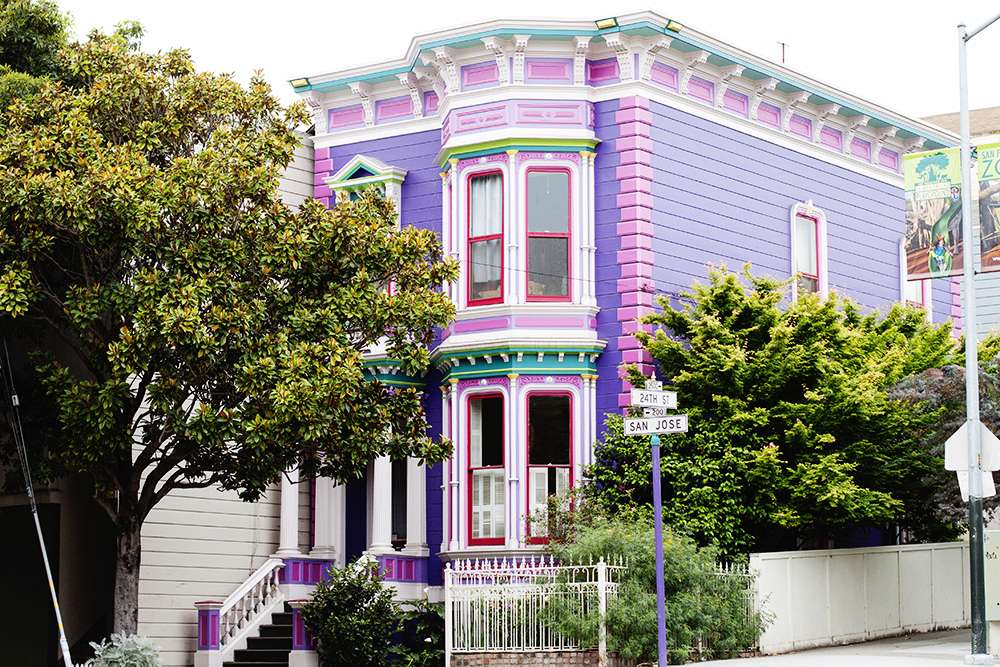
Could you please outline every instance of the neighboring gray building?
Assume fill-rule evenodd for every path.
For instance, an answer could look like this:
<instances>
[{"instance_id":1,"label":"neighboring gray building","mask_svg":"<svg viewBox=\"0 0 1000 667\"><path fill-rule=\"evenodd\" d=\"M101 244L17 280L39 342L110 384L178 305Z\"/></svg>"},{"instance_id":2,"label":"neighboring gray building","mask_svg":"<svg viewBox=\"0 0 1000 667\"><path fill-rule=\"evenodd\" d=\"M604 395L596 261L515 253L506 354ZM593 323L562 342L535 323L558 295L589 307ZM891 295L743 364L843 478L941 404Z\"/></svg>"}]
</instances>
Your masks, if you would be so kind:
<instances>
[{"instance_id":1,"label":"neighboring gray building","mask_svg":"<svg viewBox=\"0 0 1000 667\"><path fill-rule=\"evenodd\" d=\"M976 274L977 314L977 333L980 339L988 334L1000 332L1000 271ZM970 129L974 145L1000 141L1000 106L974 110L970 111ZM959 133L959 113L951 113L926 117L926 121L955 133ZM956 277L953 281L953 292L956 303L961 291L961 279ZM978 248L979 232L977 224L973 233ZM979 256L976 252L976 270L980 269ZM957 316L956 323L960 322L961 318Z\"/></svg>"}]
</instances>

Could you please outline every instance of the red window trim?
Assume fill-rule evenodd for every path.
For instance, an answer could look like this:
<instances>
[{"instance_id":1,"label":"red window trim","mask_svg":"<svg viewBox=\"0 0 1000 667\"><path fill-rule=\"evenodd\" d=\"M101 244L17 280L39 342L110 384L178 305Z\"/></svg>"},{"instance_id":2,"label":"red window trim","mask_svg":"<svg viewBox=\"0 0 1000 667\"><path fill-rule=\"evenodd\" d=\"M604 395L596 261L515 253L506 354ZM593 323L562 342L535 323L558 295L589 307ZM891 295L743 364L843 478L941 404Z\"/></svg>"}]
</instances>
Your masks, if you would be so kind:
<instances>
[{"instance_id":1,"label":"red window trim","mask_svg":"<svg viewBox=\"0 0 1000 667\"><path fill-rule=\"evenodd\" d=\"M528 517L530 517L531 505L531 469L544 467L553 468L569 468L569 487L573 488L575 480L574 470L575 466L574 445L575 435L574 402L574 394L568 390L556 389L552 390L529 390L525 395L526 446L525 451L525 507L528 511ZM533 396L560 396L569 398L569 465L530 465L531 434L530 421L531 412L530 403ZM549 543L549 537L531 537L530 518L526 518L526 538L529 543L538 544L545 544Z\"/></svg>"},{"instance_id":2,"label":"red window trim","mask_svg":"<svg viewBox=\"0 0 1000 667\"><path fill-rule=\"evenodd\" d=\"M505 281L505 254L503 246L503 240L505 228L505 211L504 172L500 169L489 169L469 173L466 177L467 209L466 232L467 236L466 253L467 277L467 306L477 306L504 303ZM490 175L499 175L501 179L501 229L499 234L492 234L474 237L471 234L471 214L472 194L471 183L473 179ZM472 299L472 277L473 271L471 247L473 243L492 240L499 239L501 247L500 258L500 277L499 296L486 299Z\"/></svg>"},{"instance_id":3,"label":"red window trim","mask_svg":"<svg viewBox=\"0 0 1000 667\"><path fill-rule=\"evenodd\" d=\"M798 264L797 257L795 262L796 274L815 280L817 283L817 291L819 291L820 276L821 270L820 241L820 222L818 217L804 214L805 213L796 213L796 219L801 218L809 220L813 223L815 232L814 235L814 246L816 273L815 275L807 273L798 269Z\"/></svg>"},{"instance_id":4,"label":"red window trim","mask_svg":"<svg viewBox=\"0 0 1000 667\"><path fill-rule=\"evenodd\" d=\"M526 236L524 255L525 277L525 290L526 300L530 302L567 302L572 300L572 268L573 264L572 231L573 174L571 169L564 167L553 167L537 166L528 168L525 173L524 188L524 228ZM528 232L528 177L533 172L566 173L568 182L568 212L567 229L566 233L542 232ZM567 294L563 296L531 296L529 292L530 271L529 258L529 249L531 237L548 238L565 238L567 242Z\"/></svg>"},{"instance_id":5,"label":"red window trim","mask_svg":"<svg viewBox=\"0 0 1000 667\"><path fill-rule=\"evenodd\" d=\"M467 497L467 507L466 518L468 546L489 546L504 545L505 537L510 528L505 515L504 536L497 538L474 538L472 534L472 488L473 472L477 470L504 470L506 466L506 400L503 392L474 392L467 396L465 403L466 425ZM502 461L499 466L481 466L474 469L471 464L471 401L497 397L501 399L501 447Z\"/></svg>"}]
</instances>

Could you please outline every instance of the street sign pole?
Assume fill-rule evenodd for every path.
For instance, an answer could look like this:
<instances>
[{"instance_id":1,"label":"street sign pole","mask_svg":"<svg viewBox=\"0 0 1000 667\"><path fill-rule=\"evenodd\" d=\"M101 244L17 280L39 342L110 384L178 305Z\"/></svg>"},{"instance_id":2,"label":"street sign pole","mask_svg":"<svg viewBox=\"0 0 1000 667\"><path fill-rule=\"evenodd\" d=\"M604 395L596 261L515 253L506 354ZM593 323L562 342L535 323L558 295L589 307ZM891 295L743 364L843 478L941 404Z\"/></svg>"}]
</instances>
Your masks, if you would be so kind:
<instances>
[{"instance_id":1,"label":"street sign pole","mask_svg":"<svg viewBox=\"0 0 1000 667\"><path fill-rule=\"evenodd\" d=\"M664 559L661 480L660 467L660 447L661 441L659 435L653 434L650 439L652 454L652 475L654 518L656 583L658 640L658 667L667 667L667 662L666 618L665 595Z\"/></svg>"}]
</instances>

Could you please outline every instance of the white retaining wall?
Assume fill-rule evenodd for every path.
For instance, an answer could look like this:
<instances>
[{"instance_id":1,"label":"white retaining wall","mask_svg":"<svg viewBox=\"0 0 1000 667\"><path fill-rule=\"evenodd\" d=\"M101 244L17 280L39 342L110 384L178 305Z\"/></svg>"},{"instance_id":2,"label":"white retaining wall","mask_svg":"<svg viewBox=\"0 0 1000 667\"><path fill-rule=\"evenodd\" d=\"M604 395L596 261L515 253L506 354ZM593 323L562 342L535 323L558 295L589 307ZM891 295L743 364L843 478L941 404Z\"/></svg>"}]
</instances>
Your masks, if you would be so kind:
<instances>
[{"instance_id":1,"label":"white retaining wall","mask_svg":"<svg viewBox=\"0 0 1000 667\"><path fill-rule=\"evenodd\" d=\"M760 652L771 654L822 646L849 643L898 634L964 626L969 624L968 546L966 542L943 543L864 548L764 553L751 555L750 566L757 574L757 599L766 613L772 615L772 621L760 640Z\"/></svg>"}]
</instances>

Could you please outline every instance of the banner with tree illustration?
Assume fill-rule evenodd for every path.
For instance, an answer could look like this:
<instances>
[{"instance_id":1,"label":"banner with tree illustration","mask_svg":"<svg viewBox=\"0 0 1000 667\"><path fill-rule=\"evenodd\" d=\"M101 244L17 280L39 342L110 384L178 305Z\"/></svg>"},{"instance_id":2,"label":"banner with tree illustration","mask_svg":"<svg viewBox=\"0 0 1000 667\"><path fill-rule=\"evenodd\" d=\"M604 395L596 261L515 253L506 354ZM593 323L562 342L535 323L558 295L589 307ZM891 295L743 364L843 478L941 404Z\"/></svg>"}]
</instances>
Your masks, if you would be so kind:
<instances>
[{"instance_id":1,"label":"banner with tree illustration","mask_svg":"<svg viewBox=\"0 0 1000 667\"><path fill-rule=\"evenodd\" d=\"M1000 270L1000 143L978 146L977 168L979 189L978 207L979 211L981 267L983 271L993 271Z\"/></svg>"},{"instance_id":2,"label":"banner with tree illustration","mask_svg":"<svg viewBox=\"0 0 1000 667\"><path fill-rule=\"evenodd\" d=\"M949 148L905 155L903 164L906 195L906 214L907 224L905 246L908 279L914 279L955 275L962 273L961 175L959 148Z\"/></svg>"}]
</instances>

